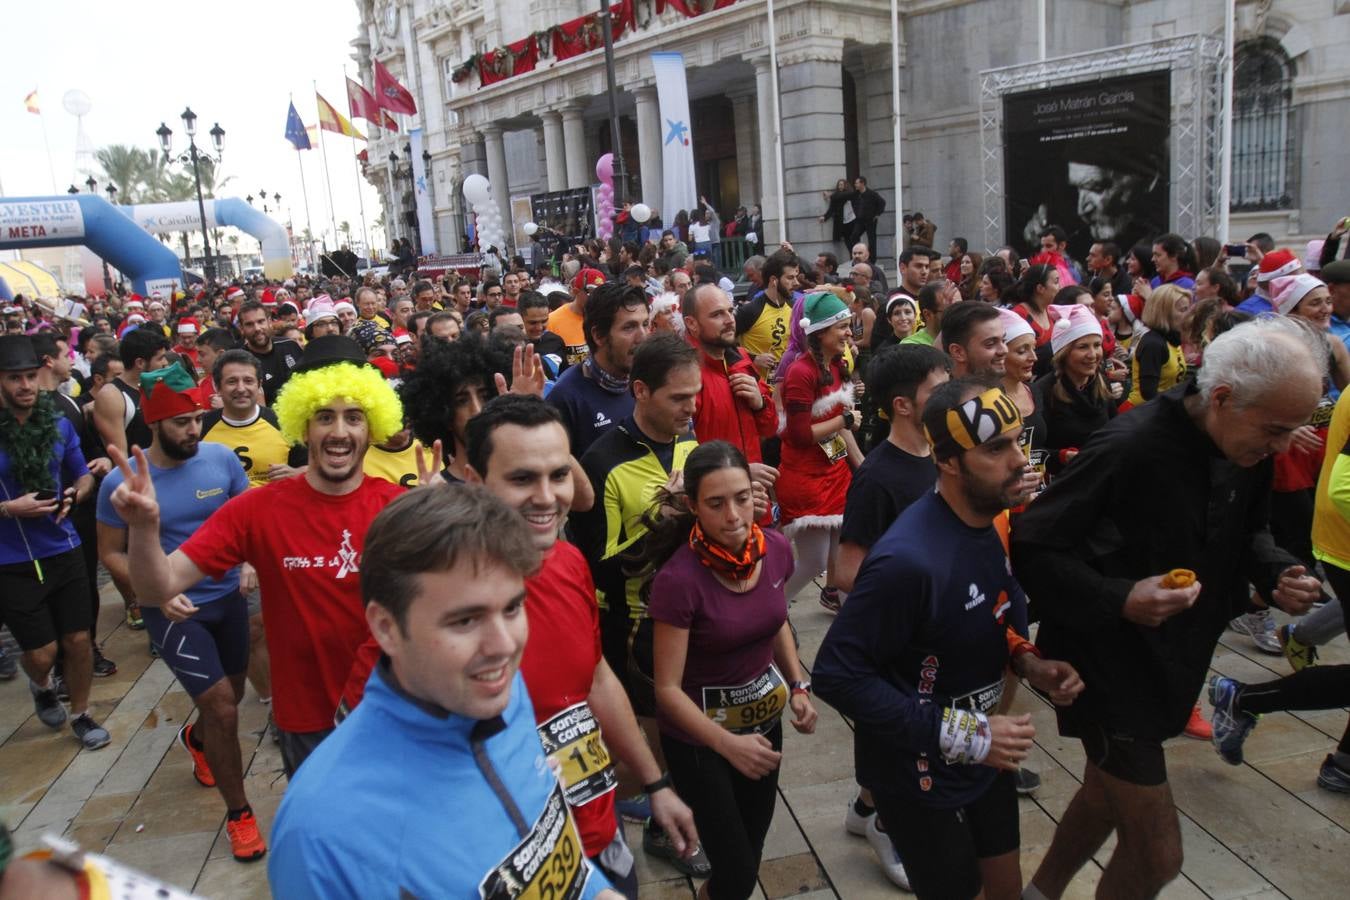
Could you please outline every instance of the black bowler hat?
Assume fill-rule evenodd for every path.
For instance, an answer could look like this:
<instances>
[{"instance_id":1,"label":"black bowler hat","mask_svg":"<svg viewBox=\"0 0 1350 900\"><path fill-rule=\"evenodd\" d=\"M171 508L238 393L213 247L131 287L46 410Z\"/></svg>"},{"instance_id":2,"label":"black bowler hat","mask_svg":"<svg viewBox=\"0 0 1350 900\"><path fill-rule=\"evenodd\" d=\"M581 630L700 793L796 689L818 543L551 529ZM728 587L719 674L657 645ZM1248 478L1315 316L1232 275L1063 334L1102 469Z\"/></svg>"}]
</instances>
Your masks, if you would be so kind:
<instances>
[{"instance_id":1,"label":"black bowler hat","mask_svg":"<svg viewBox=\"0 0 1350 900\"><path fill-rule=\"evenodd\" d=\"M291 371L297 373L312 370L339 363L350 363L358 365L368 365L368 359L354 340L342 335L327 335L309 341L305 347L301 360Z\"/></svg>"},{"instance_id":2,"label":"black bowler hat","mask_svg":"<svg viewBox=\"0 0 1350 900\"><path fill-rule=\"evenodd\" d=\"M39 368L40 364L38 360L30 338L26 335L2 335L0 339L0 371L25 371Z\"/></svg>"}]
</instances>

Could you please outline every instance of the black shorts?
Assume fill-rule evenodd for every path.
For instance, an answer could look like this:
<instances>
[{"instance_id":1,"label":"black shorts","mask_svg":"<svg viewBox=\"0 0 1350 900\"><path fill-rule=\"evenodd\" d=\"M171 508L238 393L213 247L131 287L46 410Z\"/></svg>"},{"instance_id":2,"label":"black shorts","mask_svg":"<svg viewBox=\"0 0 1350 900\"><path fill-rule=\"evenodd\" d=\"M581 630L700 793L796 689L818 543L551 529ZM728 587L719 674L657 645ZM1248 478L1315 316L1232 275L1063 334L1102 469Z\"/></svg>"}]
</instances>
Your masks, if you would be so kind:
<instances>
[{"instance_id":1,"label":"black shorts","mask_svg":"<svg viewBox=\"0 0 1350 900\"><path fill-rule=\"evenodd\" d=\"M227 595L200 605L198 612L182 622L171 622L158 607L142 606L142 613L150 639L187 693L195 698L224 678L246 673L249 656L249 626L246 601L237 590Z\"/></svg>"},{"instance_id":2,"label":"black shorts","mask_svg":"<svg viewBox=\"0 0 1350 900\"><path fill-rule=\"evenodd\" d=\"M656 713L654 686L653 640L653 621L649 618L635 620L628 618L626 611L617 613L602 612L601 628L602 648L605 658L624 687L637 716L654 717Z\"/></svg>"},{"instance_id":3,"label":"black shorts","mask_svg":"<svg viewBox=\"0 0 1350 900\"><path fill-rule=\"evenodd\" d=\"M980 797L963 807L940 809L920 805L907 793L873 790L874 801L881 821L900 857L915 893L921 898L947 898L967 900L976 896L982 887L978 861L1017 851L1020 844L1020 822L1014 774L1003 771Z\"/></svg>"},{"instance_id":4,"label":"black shorts","mask_svg":"<svg viewBox=\"0 0 1350 900\"><path fill-rule=\"evenodd\" d=\"M301 765L335 729L329 728L320 731L301 733L278 729L279 744L283 765L283 770L288 779L292 779Z\"/></svg>"},{"instance_id":5,"label":"black shorts","mask_svg":"<svg viewBox=\"0 0 1350 900\"><path fill-rule=\"evenodd\" d=\"M1074 721L1070 723L1061 717L1060 728L1061 734L1078 738L1083 745L1087 759L1104 773L1127 783L1143 786L1157 786L1166 783L1167 777L1163 747L1160 740L1141 738L1088 721Z\"/></svg>"},{"instance_id":6,"label":"black shorts","mask_svg":"<svg viewBox=\"0 0 1350 900\"><path fill-rule=\"evenodd\" d=\"M0 566L0 620L7 624L22 651L35 650L55 642L60 636L88 631L92 624L92 611L89 599L88 573L79 547L40 560ZM41 568L42 577L39 581L37 565Z\"/></svg>"}]
</instances>

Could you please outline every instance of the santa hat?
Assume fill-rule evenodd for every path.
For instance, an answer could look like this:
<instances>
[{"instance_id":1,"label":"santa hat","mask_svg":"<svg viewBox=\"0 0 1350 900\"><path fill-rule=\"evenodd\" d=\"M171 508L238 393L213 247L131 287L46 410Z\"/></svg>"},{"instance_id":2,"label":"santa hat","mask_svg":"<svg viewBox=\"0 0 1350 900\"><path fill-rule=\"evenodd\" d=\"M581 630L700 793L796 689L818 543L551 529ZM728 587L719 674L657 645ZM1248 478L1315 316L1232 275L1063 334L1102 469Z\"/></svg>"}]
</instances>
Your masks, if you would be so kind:
<instances>
[{"instance_id":1,"label":"santa hat","mask_svg":"<svg viewBox=\"0 0 1350 900\"><path fill-rule=\"evenodd\" d=\"M233 302L242 300L245 295L244 291L239 287L235 286L230 288L226 291L225 298L228 301Z\"/></svg>"},{"instance_id":2,"label":"santa hat","mask_svg":"<svg viewBox=\"0 0 1350 900\"><path fill-rule=\"evenodd\" d=\"M1009 344L1014 340L1022 336L1030 335L1034 336L1034 331L1028 322L1021 316L1006 308L998 308L999 316L1004 329L1004 338L1005 344Z\"/></svg>"},{"instance_id":3,"label":"santa hat","mask_svg":"<svg viewBox=\"0 0 1350 900\"><path fill-rule=\"evenodd\" d=\"M1272 302L1276 311L1282 315L1289 315L1310 292L1320 287L1325 287L1325 283L1316 277L1306 273L1276 278L1271 283Z\"/></svg>"},{"instance_id":4,"label":"santa hat","mask_svg":"<svg viewBox=\"0 0 1350 900\"><path fill-rule=\"evenodd\" d=\"M146 319L144 316L138 313L129 314L124 321L124 325L135 325L144 323Z\"/></svg>"},{"instance_id":5,"label":"santa hat","mask_svg":"<svg viewBox=\"0 0 1350 900\"><path fill-rule=\"evenodd\" d=\"M399 345L411 344L413 340L412 336L406 329L398 328L393 331L394 342Z\"/></svg>"},{"instance_id":6,"label":"santa hat","mask_svg":"<svg viewBox=\"0 0 1350 900\"><path fill-rule=\"evenodd\" d=\"M195 334L199 332L199 324L195 318L191 317L182 317L178 322L176 329L177 333L182 334Z\"/></svg>"},{"instance_id":7,"label":"santa hat","mask_svg":"<svg viewBox=\"0 0 1350 900\"><path fill-rule=\"evenodd\" d=\"M345 298L333 305L333 310L335 315L339 314L345 310L354 314L357 312L354 306L349 300Z\"/></svg>"},{"instance_id":8,"label":"santa hat","mask_svg":"<svg viewBox=\"0 0 1350 900\"><path fill-rule=\"evenodd\" d=\"M850 319L852 314L844 301L832 293L821 292L811 294L805 298L802 309L803 317L798 323L807 335L824 330L840 322Z\"/></svg>"},{"instance_id":9,"label":"santa hat","mask_svg":"<svg viewBox=\"0 0 1350 900\"><path fill-rule=\"evenodd\" d=\"M1078 339L1094 335L1101 337L1102 333L1101 324L1086 305L1079 304L1072 305L1050 305L1047 311L1052 323L1051 341L1052 353L1057 354Z\"/></svg>"},{"instance_id":10,"label":"santa hat","mask_svg":"<svg viewBox=\"0 0 1350 900\"><path fill-rule=\"evenodd\" d=\"M328 294L321 294L311 300L305 309L304 317L308 323L313 323L326 318L337 319L337 314L332 299Z\"/></svg>"},{"instance_id":11,"label":"santa hat","mask_svg":"<svg viewBox=\"0 0 1350 900\"><path fill-rule=\"evenodd\" d=\"M1145 303L1143 299L1133 294L1117 294L1116 299L1127 322L1132 326L1142 324L1141 319Z\"/></svg>"},{"instance_id":12,"label":"santa hat","mask_svg":"<svg viewBox=\"0 0 1350 900\"><path fill-rule=\"evenodd\" d=\"M261 296L262 305L266 307L275 307L277 302L272 289L268 288L262 291Z\"/></svg>"},{"instance_id":13,"label":"santa hat","mask_svg":"<svg viewBox=\"0 0 1350 900\"><path fill-rule=\"evenodd\" d=\"M1258 268L1257 280L1258 284L1268 283L1277 278L1295 274L1302 266L1300 260L1288 249L1279 249L1266 254L1262 258Z\"/></svg>"},{"instance_id":14,"label":"santa hat","mask_svg":"<svg viewBox=\"0 0 1350 900\"><path fill-rule=\"evenodd\" d=\"M1325 239L1313 239L1308 242L1304 258L1304 268L1309 272L1320 272L1321 268L1320 258L1325 244Z\"/></svg>"},{"instance_id":15,"label":"santa hat","mask_svg":"<svg viewBox=\"0 0 1350 900\"><path fill-rule=\"evenodd\" d=\"M203 408L199 391L196 383L181 366L174 364L157 370L140 374L140 385L142 394L141 411L144 420L147 424L197 411Z\"/></svg>"},{"instance_id":16,"label":"santa hat","mask_svg":"<svg viewBox=\"0 0 1350 900\"><path fill-rule=\"evenodd\" d=\"M127 309L144 309L144 302L134 295L125 305Z\"/></svg>"}]
</instances>

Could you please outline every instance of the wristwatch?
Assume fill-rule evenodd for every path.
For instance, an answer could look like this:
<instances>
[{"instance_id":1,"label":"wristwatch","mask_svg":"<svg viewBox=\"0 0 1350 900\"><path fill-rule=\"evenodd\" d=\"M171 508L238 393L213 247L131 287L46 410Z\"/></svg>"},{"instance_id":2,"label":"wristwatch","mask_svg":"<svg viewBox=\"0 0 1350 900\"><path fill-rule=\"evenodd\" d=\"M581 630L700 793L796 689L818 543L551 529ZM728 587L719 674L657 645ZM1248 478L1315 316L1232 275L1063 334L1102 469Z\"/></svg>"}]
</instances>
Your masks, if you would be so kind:
<instances>
[{"instance_id":1,"label":"wristwatch","mask_svg":"<svg viewBox=\"0 0 1350 900\"><path fill-rule=\"evenodd\" d=\"M803 693L810 694L812 691L812 686L810 681L796 681L790 682L790 686L792 693Z\"/></svg>"},{"instance_id":2,"label":"wristwatch","mask_svg":"<svg viewBox=\"0 0 1350 900\"><path fill-rule=\"evenodd\" d=\"M672 780L669 773L664 773L661 777L651 783L643 785L643 792L649 796L660 790L672 787Z\"/></svg>"},{"instance_id":3,"label":"wristwatch","mask_svg":"<svg viewBox=\"0 0 1350 900\"><path fill-rule=\"evenodd\" d=\"M850 410L847 410L842 414L845 427L850 430L855 426L855 418L854 413Z\"/></svg>"}]
</instances>

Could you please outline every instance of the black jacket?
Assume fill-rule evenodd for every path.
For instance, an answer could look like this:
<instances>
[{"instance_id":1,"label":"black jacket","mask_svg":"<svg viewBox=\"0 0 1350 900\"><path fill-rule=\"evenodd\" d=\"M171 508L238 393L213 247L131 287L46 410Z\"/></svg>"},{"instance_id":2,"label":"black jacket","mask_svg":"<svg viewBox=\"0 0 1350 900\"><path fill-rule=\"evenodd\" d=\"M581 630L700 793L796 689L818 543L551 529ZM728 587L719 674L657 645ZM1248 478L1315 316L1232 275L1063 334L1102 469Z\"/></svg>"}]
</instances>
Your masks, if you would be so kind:
<instances>
[{"instance_id":1,"label":"black jacket","mask_svg":"<svg viewBox=\"0 0 1350 900\"><path fill-rule=\"evenodd\" d=\"M1186 412L1182 399L1196 389L1190 380L1103 427L1043 495L1028 505L1012 532L1011 552L1014 572L1042 621L1036 641L1047 657L1067 660L1077 668L1087 688L1071 706L1060 710L1061 730L1076 735L1084 724L1095 724L1145 739L1164 739L1181 733L1202 686L1218 639L1230 619L1245 611L1248 582L1269 597L1282 570L1297 563L1291 555L1276 547L1268 529L1268 502L1273 470L1270 459L1248 469L1229 462ZM1192 569L1203 586L1196 604L1155 628L1133 624L1122 617L1122 607L1134 583L1174 568Z\"/></svg>"},{"instance_id":2,"label":"black jacket","mask_svg":"<svg viewBox=\"0 0 1350 900\"><path fill-rule=\"evenodd\" d=\"M856 217L856 225L866 227L878 218L885 211L886 203L884 197L876 191L869 188L858 193L853 203Z\"/></svg>"}]
</instances>

